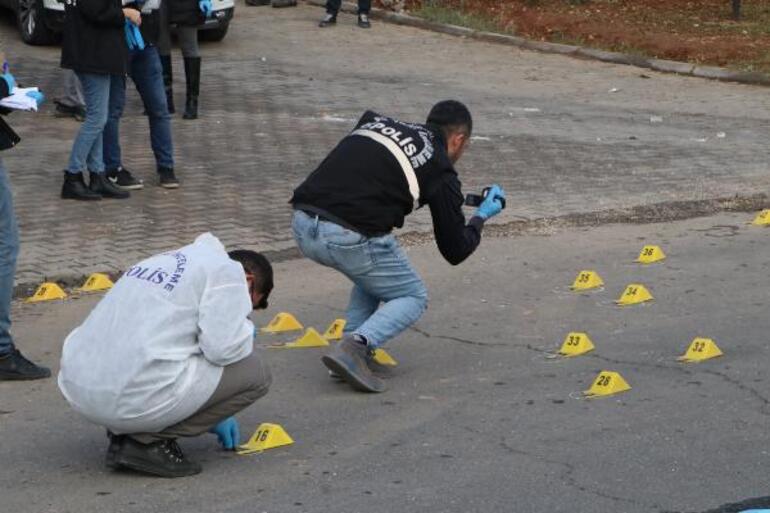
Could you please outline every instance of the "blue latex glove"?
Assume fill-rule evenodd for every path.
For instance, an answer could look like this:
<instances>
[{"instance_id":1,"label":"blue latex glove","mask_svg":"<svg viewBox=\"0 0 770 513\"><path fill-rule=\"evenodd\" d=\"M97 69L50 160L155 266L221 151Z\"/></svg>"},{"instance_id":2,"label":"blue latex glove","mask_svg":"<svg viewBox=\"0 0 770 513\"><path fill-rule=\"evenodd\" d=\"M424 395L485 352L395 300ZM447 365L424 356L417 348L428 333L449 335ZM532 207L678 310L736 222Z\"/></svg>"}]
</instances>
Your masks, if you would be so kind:
<instances>
[{"instance_id":1,"label":"blue latex glove","mask_svg":"<svg viewBox=\"0 0 770 513\"><path fill-rule=\"evenodd\" d=\"M491 188L485 199L478 208L475 214L485 220L486 220L498 214L502 211L502 203L498 198L505 198L505 194L503 190L500 186L495 184Z\"/></svg>"},{"instance_id":2,"label":"blue latex glove","mask_svg":"<svg viewBox=\"0 0 770 513\"><path fill-rule=\"evenodd\" d=\"M201 11L202 12L203 12L206 18L210 18L211 17L213 13L213 9L212 5L211 0L199 0L199 7Z\"/></svg>"},{"instance_id":3,"label":"blue latex glove","mask_svg":"<svg viewBox=\"0 0 770 513\"><path fill-rule=\"evenodd\" d=\"M234 417L229 417L215 426L210 432L216 434L223 448L227 450L235 450L240 443L240 432L238 423Z\"/></svg>"},{"instance_id":4,"label":"blue latex glove","mask_svg":"<svg viewBox=\"0 0 770 513\"><path fill-rule=\"evenodd\" d=\"M37 104L38 109L45 100L45 97L43 93L38 91L30 91L26 93L26 97L27 96L34 99Z\"/></svg>"},{"instance_id":5,"label":"blue latex glove","mask_svg":"<svg viewBox=\"0 0 770 513\"><path fill-rule=\"evenodd\" d=\"M137 26L132 23L127 19L124 27L126 40L129 51L139 51L144 50L145 46L141 32Z\"/></svg>"},{"instance_id":6,"label":"blue latex glove","mask_svg":"<svg viewBox=\"0 0 770 513\"><path fill-rule=\"evenodd\" d=\"M1 75L0 76L6 83L7 84L9 93L15 88L17 84L16 83L15 78L10 72L6 71Z\"/></svg>"}]
</instances>

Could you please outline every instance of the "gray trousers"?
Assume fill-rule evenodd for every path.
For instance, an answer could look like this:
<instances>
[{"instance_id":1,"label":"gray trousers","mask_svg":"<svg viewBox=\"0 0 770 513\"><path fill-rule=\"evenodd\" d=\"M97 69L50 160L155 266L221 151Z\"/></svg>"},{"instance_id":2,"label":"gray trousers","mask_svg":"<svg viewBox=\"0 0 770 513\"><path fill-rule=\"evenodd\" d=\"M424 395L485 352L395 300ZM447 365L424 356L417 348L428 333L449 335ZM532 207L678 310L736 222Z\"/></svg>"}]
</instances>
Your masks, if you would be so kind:
<instances>
[{"instance_id":1,"label":"gray trousers","mask_svg":"<svg viewBox=\"0 0 770 513\"><path fill-rule=\"evenodd\" d=\"M58 100L59 103L68 107L80 107L85 108L85 102L82 89L82 86L75 72L67 68L64 72L64 83L63 94Z\"/></svg>"},{"instance_id":2,"label":"gray trousers","mask_svg":"<svg viewBox=\"0 0 770 513\"><path fill-rule=\"evenodd\" d=\"M156 441L186 437L193 437L206 433L223 420L239 412L249 406L267 393L272 381L272 377L268 367L263 360L261 352L255 349L250 356L225 368L221 380L211 398L202 406L200 410L188 418L157 433L140 433L127 435L141 443L148 444Z\"/></svg>"},{"instance_id":3,"label":"gray trousers","mask_svg":"<svg viewBox=\"0 0 770 513\"><path fill-rule=\"evenodd\" d=\"M176 32L178 41L183 57L192 58L200 57L200 52L198 42L198 31L197 27L191 26L176 26ZM169 24L168 1L161 2L160 23L160 31L157 46L160 56L167 56L171 54L171 29Z\"/></svg>"}]
</instances>

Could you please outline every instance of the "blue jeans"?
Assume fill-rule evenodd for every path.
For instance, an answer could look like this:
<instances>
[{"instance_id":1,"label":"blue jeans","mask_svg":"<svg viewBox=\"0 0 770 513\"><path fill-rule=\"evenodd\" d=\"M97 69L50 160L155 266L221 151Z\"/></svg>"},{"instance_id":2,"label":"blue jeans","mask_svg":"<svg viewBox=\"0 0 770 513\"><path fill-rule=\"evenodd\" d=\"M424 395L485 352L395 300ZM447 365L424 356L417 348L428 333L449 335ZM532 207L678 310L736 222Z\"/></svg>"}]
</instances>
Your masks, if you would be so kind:
<instances>
[{"instance_id":1,"label":"blue jeans","mask_svg":"<svg viewBox=\"0 0 770 513\"><path fill-rule=\"evenodd\" d=\"M19 247L18 229L13 207L12 194L6 171L0 159L0 356L13 351L13 342L9 331L11 326L10 311L16 263Z\"/></svg>"},{"instance_id":2,"label":"blue jeans","mask_svg":"<svg viewBox=\"0 0 770 513\"><path fill-rule=\"evenodd\" d=\"M346 333L355 333L366 338L370 347L376 348L396 336L419 319L427 307L428 295L424 284L413 268L393 235L369 238L333 223L325 221L297 210L292 221L295 239L303 255L318 263L335 269L346 275L354 284L346 314Z\"/></svg>"},{"instance_id":3,"label":"blue jeans","mask_svg":"<svg viewBox=\"0 0 770 513\"><path fill-rule=\"evenodd\" d=\"M148 115L152 150L158 167L174 168L171 126L162 75L162 67L156 46L148 46L144 50L130 52L129 63L129 73L142 99ZM111 84L110 91L108 120L104 130L103 146L104 166L110 170L118 168L123 164L119 139L119 125L126 99L126 84L125 77L115 77Z\"/></svg>"},{"instance_id":4,"label":"blue jeans","mask_svg":"<svg viewBox=\"0 0 770 513\"><path fill-rule=\"evenodd\" d=\"M111 78L121 78L107 74L99 74L75 72L81 83L86 104L86 117L73 144L67 171L71 173L79 173L87 169L96 173L104 173L104 167L102 147L102 134L107 121L110 88Z\"/></svg>"}]
</instances>

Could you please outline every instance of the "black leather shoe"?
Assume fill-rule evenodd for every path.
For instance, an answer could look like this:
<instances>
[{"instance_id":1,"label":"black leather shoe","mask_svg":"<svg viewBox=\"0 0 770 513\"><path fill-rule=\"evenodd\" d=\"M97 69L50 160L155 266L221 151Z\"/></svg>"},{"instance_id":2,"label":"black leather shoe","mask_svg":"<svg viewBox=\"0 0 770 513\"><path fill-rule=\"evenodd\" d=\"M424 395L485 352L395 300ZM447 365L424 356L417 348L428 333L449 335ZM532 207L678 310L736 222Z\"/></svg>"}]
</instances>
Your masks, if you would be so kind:
<instances>
[{"instance_id":1,"label":"black leather shoe","mask_svg":"<svg viewBox=\"0 0 770 513\"><path fill-rule=\"evenodd\" d=\"M47 378L51 376L50 369L35 364L24 357L18 349L14 349L11 353L0 357L0 381L5 380L34 380Z\"/></svg>"},{"instance_id":2,"label":"black leather shoe","mask_svg":"<svg viewBox=\"0 0 770 513\"><path fill-rule=\"evenodd\" d=\"M89 188L92 192L97 193L102 195L102 197L120 199L125 199L130 197L130 193L127 191L120 188L108 179L105 173L97 173L91 172L90 177Z\"/></svg>"},{"instance_id":3,"label":"black leather shoe","mask_svg":"<svg viewBox=\"0 0 770 513\"><path fill-rule=\"evenodd\" d=\"M107 435L110 441L106 455L105 460L105 464L107 468L114 469L118 468L115 459L116 459L116 455L122 446L126 437L123 435L116 435L108 431Z\"/></svg>"},{"instance_id":4,"label":"black leather shoe","mask_svg":"<svg viewBox=\"0 0 770 513\"><path fill-rule=\"evenodd\" d=\"M170 478L183 477L197 474L202 471L201 465L186 458L175 440L166 440L145 444L140 443L129 436L125 436L115 453L114 460L115 467L121 467L156 476Z\"/></svg>"},{"instance_id":5,"label":"black leather shoe","mask_svg":"<svg viewBox=\"0 0 770 513\"><path fill-rule=\"evenodd\" d=\"M61 196L64 199L70 199L86 201L101 200L102 198L101 194L93 192L85 183L82 173L69 173L68 171L64 171L64 182L62 187Z\"/></svg>"},{"instance_id":6,"label":"black leather shoe","mask_svg":"<svg viewBox=\"0 0 770 513\"><path fill-rule=\"evenodd\" d=\"M358 21L357 23L360 28L371 28L371 22L370 22L368 14L359 14L358 17Z\"/></svg>"},{"instance_id":7,"label":"black leather shoe","mask_svg":"<svg viewBox=\"0 0 770 513\"><path fill-rule=\"evenodd\" d=\"M329 353L322 357L322 361L327 368L347 382L350 386L359 391L377 393L382 392L386 389L384 382L373 374L367 363L367 358L371 358L371 352L365 344L359 342L352 336L347 336L332 348Z\"/></svg>"}]
</instances>

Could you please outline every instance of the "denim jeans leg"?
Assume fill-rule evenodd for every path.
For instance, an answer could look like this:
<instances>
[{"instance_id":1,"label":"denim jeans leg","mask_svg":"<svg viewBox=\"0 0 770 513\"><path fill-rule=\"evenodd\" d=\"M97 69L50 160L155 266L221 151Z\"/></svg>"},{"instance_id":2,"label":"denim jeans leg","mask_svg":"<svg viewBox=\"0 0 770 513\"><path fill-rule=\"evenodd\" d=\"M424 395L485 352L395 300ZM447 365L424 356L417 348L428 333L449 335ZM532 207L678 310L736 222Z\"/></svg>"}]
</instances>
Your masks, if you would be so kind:
<instances>
[{"instance_id":1,"label":"denim jeans leg","mask_svg":"<svg viewBox=\"0 0 770 513\"><path fill-rule=\"evenodd\" d=\"M355 285L348 310L349 321L354 329L346 328L346 332L353 332L366 337L372 347L376 347L383 344L400 333L420 318L427 306L428 297L426 288L392 235L370 239L335 224L319 220L300 211L295 211L293 225L295 239L303 255L321 264L335 269L346 275ZM384 302L380 309L375 307Z\"/></svg>"},{"instance_id":2,"label":"denim jeans leg","mask_svg":"<svg viewBox=\"0 0 770 513\"><path fill-rule=\"evenodd\" d=\"M10 316L10 311L17 257L19 248L18 229L14 212L11 187L3 164L0 160L0 356L13 351L14 347L10 332L11 323Z\"/></svg>"},{"instance_id":3,"label":"denim jeans leg","mask_svg":"<svg viewBox=\"0 0 770 513\"><path fill-rule=\"evenodd\" d=\"M344 330L345 334L354 333L373 315L380 305L380 299L370 294L358 285L354 285L350 295L349 303L346 312L346 324Z\"/></svg>"},{"instance_id":4,"label":"denim jeans leg","mask_svg":"<svg viewBox=\"0 0 770 513\"><path fill-rule=\"evenodd\" d=\"M125 77L117 75L110 75L110 84L107 122L104 127L102 144L104 167L108 170L114 170L119 168L122 164L122 155L119 137L119 130L120 122L124 109L126 98L126 82Z\"/></svg>"},{"instance_id":5,"label":"denim jeans leg","mask_svg":"<svg viewBox=\"0 0 770 513\"><path fill-rule=\"evenodd\" d=\"M172 135L171 126L171 117L168 112L167 101L163 82L162 67L157 48L153 46L148 46L142 51L136 52L130 65L130 74L147 110L150 128L151 145L155 158L157 167L174 168Z\"/></svg>"},{"instance_id":6,"label":"denim jeans leg","mask_svg":"<svg viewBox=\"0 0 770 513\"><path fill-rule=\"evenodd\" d=\"M110 84L110 74L97 74L76 72L82 85L86 103L86 118L82 124L73 144L67 170L71 173L79 173L85 170L87 165L92 172L103 172L104 168L102 148L102 132L107 121Z\"/></svg>"},{"instance_id":7,"label":"denim jeans leg","mask_svg":"<svg viewBox=\"0 0 770 513\"><path fill-rule=\"evenodd\" d=\"M372 269L362 274L348 274L349 278L359 287L369 295L384 303L354 332L365 337L371 347L379 347L399 334L418 320L427 308L428 298L426 287L393 236L389 235L384 237L369 239L369 249L374 265Z\"/></svg>"}]
</instances>

